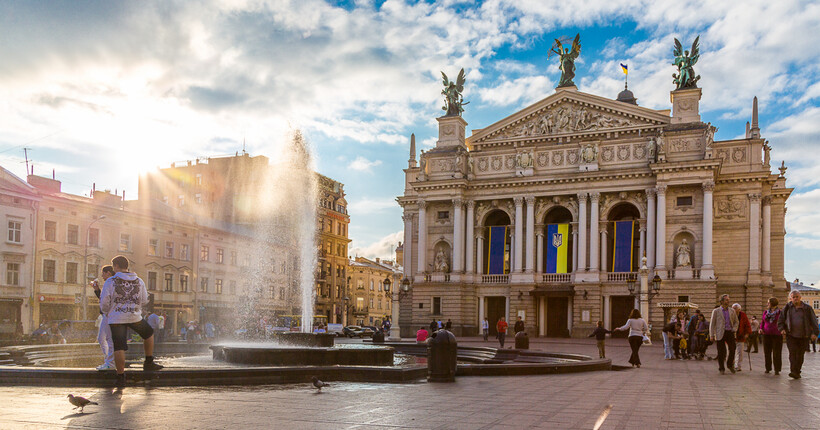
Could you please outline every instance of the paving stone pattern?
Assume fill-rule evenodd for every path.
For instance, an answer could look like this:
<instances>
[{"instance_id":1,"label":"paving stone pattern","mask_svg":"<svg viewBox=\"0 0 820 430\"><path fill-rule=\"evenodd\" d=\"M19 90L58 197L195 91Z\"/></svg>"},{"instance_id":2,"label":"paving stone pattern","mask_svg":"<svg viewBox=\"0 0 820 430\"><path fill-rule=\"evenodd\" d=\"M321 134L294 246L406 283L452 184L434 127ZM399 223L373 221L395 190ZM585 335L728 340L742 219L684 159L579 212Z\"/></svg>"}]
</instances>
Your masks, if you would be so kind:
<instances>
[{"instance_id":1,"label":"paving stone pattern","mask_svg":"<svg viewBox=\"0 0 820 430\"><path fill-rule=\"evenodd\" d=\"M318 395L308 384L246 387L174 388L128 387L119 394L110 389L21 387L0 387L0 428L116 428L120 429L165 428L280 428L303 429L401 428L424 429L494 429L498 428L591 429L608 405L612 407L601 429L820 429L820 353L807 353L802 380L788 379L787 352L784 347L784 371L780 376L764 375L762 351L752 355L752 372L745 361L742 373L719 376L715 361L663 361L662 345L641 348L644 366L640 369L537 376L497 377L462 377L452 384L413 383L407 384L335 383ZM531 348L594 355L598 352L592 339L532 340ZM625 340L608 340L607 350L615 365L625 365L630 352ZM65 397L69 392L89 397L101 405L87 407L85 415L75 414ZM478 338L460 339L460 344L486 344Z\"/></svg>"}]
</instances>

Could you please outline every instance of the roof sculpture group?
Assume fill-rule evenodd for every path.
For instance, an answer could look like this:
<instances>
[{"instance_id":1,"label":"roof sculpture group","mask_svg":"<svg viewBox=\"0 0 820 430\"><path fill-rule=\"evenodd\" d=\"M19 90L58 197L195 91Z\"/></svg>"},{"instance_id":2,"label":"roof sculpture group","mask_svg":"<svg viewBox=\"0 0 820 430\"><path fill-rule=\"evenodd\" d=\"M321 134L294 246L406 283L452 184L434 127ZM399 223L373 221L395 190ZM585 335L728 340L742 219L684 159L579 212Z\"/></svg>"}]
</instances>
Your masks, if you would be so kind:
<instances>
[{"instance_id":1,"label":"roof sculpture group","mask_svg":"<svg viewBox=\"0 0 820 430\"><path fill-rule=\"evenodd\" d=\"M701 78L695 72L693 67L699 59L699 35L694 41L690 50L684 50L680 41L676 38L674 39L675 45L673 51L674 59L673 63L679 71L673 74L673 81L677 90L697 88L697 81ZM548 57L555 55L559 56L559 67L561 75L557 88L574 86L575 68L575 62L581 52L580 33L576 35L569 48L565 47L563 43L569 40L565 38L556 39L549 51ZM444 88L441 92L445 100L445 105L441 108L446 112L445 116L460 116L464 110L463 106L470 102L464 102L462 95L466 79L463 67L459 73L455 82L449 80L446 74L442 72Z\"/></svg>"}]
</instances>

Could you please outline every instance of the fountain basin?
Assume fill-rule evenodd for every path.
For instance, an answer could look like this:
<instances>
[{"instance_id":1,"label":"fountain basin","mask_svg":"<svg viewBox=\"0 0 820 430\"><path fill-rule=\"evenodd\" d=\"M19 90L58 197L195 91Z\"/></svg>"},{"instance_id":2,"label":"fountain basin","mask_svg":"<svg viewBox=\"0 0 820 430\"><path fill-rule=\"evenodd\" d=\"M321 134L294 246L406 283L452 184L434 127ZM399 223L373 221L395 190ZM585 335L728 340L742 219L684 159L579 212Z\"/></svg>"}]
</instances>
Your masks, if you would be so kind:
<instances>
[{"instance_id":1,"label":"fountain basin","mask_svg":"<svg viewBox=\"0 0 820 430\"><path fill-rule=\"evenodd\" d=\"M213 359L225 361L231 363L276 366L322 366L345 365L380 366L392 366L394 361L394 349L390 347L377 346L365 348L338 348L320 347L312 348L300 347L254 346L213 345L209 348L213 351Z\"/></svg>"},{"instance_id":2,"label":"fountain basin","mask_svg":"<svg viewBox=\"0 0 820 430\"><path fill-rule=\"evenodd\" d=\"M278 343L283 345L287 345L307 347L333 347L335 342L336 335L327 333L314 333L292 332L277 332L273 334L272 339Z\"/></svg>"}]
</instances>

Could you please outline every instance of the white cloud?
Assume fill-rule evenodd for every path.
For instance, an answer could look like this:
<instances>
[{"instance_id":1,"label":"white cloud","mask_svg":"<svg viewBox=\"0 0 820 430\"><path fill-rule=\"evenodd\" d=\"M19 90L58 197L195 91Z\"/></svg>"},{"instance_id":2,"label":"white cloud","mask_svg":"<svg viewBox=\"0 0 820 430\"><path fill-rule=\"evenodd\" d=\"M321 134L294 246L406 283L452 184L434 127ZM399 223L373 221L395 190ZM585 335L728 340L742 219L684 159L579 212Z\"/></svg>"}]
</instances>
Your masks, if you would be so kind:
<instances>
[{"instance_id":1,"label":"white cloud","mask_svg":"<svg viewBox=\"0 0 820 430\"><path fill-rule=\"evenodd\" d=\"M350 163L350 168L357 171L366 172L372 172L372 168L382 164L381 160L377 160L371 161L359 155L354 161Z\"/></svg>"},{"instance_id":2,"label":"white cloud","mask_svg":"<svg viewBox=\"0 0 820 430\"><path fill-rule=\"evenodd\" d=\"M370 244L363 244L361 245L354 239L351 244L350 251L354 256L360 256L368 258L379 258L391 260L395 260L395 249L399 242L403 240L404 233L403 231L399 231L390 234Z\"/></svg>"},{"instance_id":3,"label":"white cloud","mask_svg":"<svg viewBox=\"0 0 820 430\"><path fill-rule=\"evenodd\" d=\"M490 88L482 88L478 90L481 100L487 104L495 106L506 106L514 104L522 104L527 105L541 99L554 85L548 77L544 76L527 76L508 81L503 81L500 85Z\"/></svg>"},{"instance_id":4,"label":"white cloud","mask_svg":"<svg viewBox=\"0 0 820 430\"><path fill-rule=\"evenodd\" d=\"M362 215L366 213L370 213L383 211L387 209L393 209L398 207L398 205L394 198L376 199L366 197L349 202L348 209L352 215Z\"/></svg>"}]
</instances>

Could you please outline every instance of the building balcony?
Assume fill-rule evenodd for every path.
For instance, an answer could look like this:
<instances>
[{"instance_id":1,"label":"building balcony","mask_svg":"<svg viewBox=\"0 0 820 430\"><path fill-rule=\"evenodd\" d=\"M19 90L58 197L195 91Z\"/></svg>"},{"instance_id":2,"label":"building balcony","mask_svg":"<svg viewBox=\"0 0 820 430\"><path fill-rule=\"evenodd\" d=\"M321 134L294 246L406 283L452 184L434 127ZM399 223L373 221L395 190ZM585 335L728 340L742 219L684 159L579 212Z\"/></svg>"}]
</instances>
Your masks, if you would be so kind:
<instances>
[{"instance_id":1,"label":"building balcony","mask_svg":"<svg viewBox=\"0 0 820 430\"><path fill-rule=\"evenodd\" d=\"M551 274L541 274L541 282L544 283L571 283L572 279L572 273L553 273L555 274L549 273Z\"/></svg>"},{"instance_id":2,"label":"building balcony","mask_svg":"<svg viewBox=\"0 0 820 430\"><path fill-rule=\"evenodd\" d=\"M353 310L353 315L356 316L368 316L369 314L369 308L365 307L366 308L357 308Z\"/></svg>"}]
</instances>

